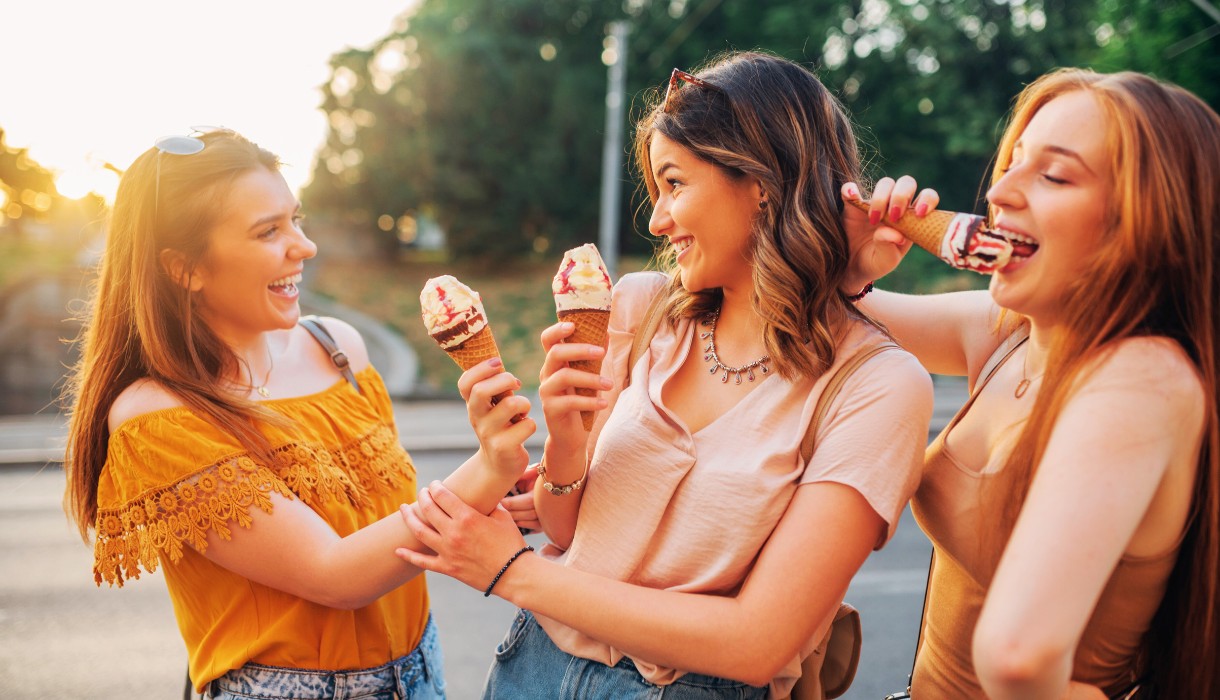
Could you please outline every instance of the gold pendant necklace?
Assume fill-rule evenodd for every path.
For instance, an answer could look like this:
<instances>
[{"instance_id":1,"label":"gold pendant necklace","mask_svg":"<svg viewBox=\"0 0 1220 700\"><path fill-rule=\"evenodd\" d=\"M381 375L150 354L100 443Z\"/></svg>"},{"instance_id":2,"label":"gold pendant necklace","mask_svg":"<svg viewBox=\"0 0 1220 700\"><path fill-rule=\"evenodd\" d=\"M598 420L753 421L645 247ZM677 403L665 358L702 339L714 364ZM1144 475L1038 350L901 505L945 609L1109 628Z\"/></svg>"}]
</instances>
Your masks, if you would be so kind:
<instances>
[{"instance_id":1,"label":"gold pendant necklace","mask_svg":"<svg viewBox=\"0 0 1220 700\"><path fill-rule=\"evenodd\" d=\"M1027 392L1032 382L1042 378L1042 373L1032 378L1027 376L1027 362L1029 350L1027 346L1026 353L1022 360L1022 377L1016 386L1014 393L1014 398L1021 399Z\"/></svg>"},{"instance_id":2,"label":"gold pendant necklace","mask_svg":"<svg viewBox=\"0 0 1220 700\"><path fill-rule=\"evenodd\" d=\"M704 360L713 364L708 373L715 374L724 370L724 375L721 379L721 383L728 383L731 374L736 376L736 384L742 384L742 373L746 374L747 379L751 382L755 381L754 369L758 368L765 376L769 371L765 363L769 361L769 355L765 355L754 361L739 367L731 367L722 363L717 354L714 335L719 314L719 310L707 314L702 321L702 325L709 327L709 330L700 333L700 338L709 341L704 350Z\"/></svg>"},{"instance_id":3,"label":"gold pendant necklace","mask_svg":"<svg viewBox=\"0 0 1220 700\"><path fill-rule=\"evenodd\" d=\"M263 398L270 398L271 394L267 386L272 372L274 368L274 360L270 347L268 347L268 354L269 366L263 382L261 385L253 386L254 390ZM253 376L251 373L251 378L253 381Z\"/></svg>"}]
</instances>

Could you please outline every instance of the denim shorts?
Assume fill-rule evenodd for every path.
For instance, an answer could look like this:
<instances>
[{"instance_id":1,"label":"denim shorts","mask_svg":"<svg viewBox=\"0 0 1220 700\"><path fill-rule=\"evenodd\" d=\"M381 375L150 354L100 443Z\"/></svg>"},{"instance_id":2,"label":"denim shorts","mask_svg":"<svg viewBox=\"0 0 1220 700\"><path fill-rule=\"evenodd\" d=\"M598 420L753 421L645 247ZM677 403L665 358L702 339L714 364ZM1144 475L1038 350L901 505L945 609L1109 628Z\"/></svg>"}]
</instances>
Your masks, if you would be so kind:
<instances>
[{"instance_id":1,"label":"denim shorts","mask_svg":"<svg viewBox=\"0 0 1220 700\"><path fill-rule=\"evenodd\" d=\"M445 700L445 687L442 656L436 626L430 617L419 645L410 653L379 667L349 671L310 670L274 667L251 663L231 671L211 682L205 697L225 700Z\"/></svg>"},{"instance_id":2,"label":"denim shorts","mask_svg":"<svg viewBox=\"0 0 1220 700\"><path fill-rule=\"evenodd\" d=\"M766 700L770 688L751 686L738 681L698 674L685 674L670 685L657 685L643 678L631 660L625 657L614 666L570 655L556 647L531 613L520 610L506 637L497 648L483 694L484 700L645 700L661 699L672 700Z\"/></svg>"}]
</instances>

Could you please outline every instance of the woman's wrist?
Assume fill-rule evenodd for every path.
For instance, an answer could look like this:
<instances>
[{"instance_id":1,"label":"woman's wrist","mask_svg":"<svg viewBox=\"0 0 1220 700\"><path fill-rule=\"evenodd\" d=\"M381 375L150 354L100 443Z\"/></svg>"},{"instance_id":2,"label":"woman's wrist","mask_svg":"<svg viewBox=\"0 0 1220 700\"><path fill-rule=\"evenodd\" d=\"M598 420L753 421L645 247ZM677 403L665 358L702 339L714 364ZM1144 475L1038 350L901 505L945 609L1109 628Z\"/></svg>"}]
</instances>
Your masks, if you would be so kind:
<instances>
[{"instance_id":1,"label":"woman's wrist","mask_svg":"<svg viewBox=\"0 0 1220 700\"><path fill-rule=\"evenodd\" d=\"M569 482L558 483L546 468L545 456L537 465L538 480L544 490L554 496L563 496L579 490L584 486L588 472L588 463L586 459L584 470L579 478Z\"/></svg>"},{"instance_id":2,"label":"woman's wrist","mask_svg":"<svg viewBox=\"0 0 1220 700\"><path fill-rule=\"evenodd\" d=\"M534 576L540 567L545 567L551 563L535 552L528 552L517 559L501 577L494 589L494 595L522 609L533 609L525 607L525 600L529 598L528 591L532 588L531 580L545 580Z\"/></svg>"},{"instance_id":3,"label":"woman's wrist","mask_svg":"<svg viewBox=\"0 0 1220 700\"><path fill-rule=\"evenodd\" d=\"M540 463L544 463L549 480L553 483L566 484L579 479L585 471L587 460L583 444L573 448L565 448L548 436L544 446L542 459Z\"/></svg>"}]
</instances>

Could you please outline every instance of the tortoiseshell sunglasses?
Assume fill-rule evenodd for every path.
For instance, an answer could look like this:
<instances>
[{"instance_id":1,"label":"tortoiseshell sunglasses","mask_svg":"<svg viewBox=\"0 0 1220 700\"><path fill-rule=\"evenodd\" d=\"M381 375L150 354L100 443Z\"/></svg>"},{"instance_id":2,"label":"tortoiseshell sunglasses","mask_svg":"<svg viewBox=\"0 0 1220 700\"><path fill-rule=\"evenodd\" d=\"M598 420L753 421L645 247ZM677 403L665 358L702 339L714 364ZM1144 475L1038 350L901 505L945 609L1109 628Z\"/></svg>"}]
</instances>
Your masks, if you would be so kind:
<instances>
[{"instance_id":1,"label":"tortoiseshell sunglasses","mask_svg":"<svg viewBox=\"0 0 1220 700\"><path fill-rule=\"evenodd\" d=\"M698 77L690 73L677 68L673 68L669 80L663 104L663 112L668 113L671 111L671 98L678 90L682 82L686 82L701 88L724 92L721 88Z\"/></svg>"}]
</instances>

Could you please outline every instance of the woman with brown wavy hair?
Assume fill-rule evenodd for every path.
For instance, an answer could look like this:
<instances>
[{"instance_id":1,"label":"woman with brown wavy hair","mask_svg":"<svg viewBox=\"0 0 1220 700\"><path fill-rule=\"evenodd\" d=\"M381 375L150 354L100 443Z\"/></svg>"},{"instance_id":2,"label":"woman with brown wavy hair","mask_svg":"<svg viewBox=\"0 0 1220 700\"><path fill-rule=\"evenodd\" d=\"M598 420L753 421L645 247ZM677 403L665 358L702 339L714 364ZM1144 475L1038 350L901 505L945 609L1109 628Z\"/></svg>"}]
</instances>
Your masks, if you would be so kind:
<instances>
[{"instance_id":1,"label":"woman with brown wavy hair","mask_svg":"<svg viewBox=\"0 0 1220 700\"><path fill-rule=\"evenodd\" d=\"M1220 117L1191 93L1140 74L1061 70L1038 79L1021 94L1001 143L988 196L994 228L1014 244L1014 256L991 280L990 291L919 297L876 292L861 303L933 372L969 376L972 397L928 450L923 481L913 501L914 513L936 548L912 689L913 698L970 697L1009 698L1116 697L1210 698L1220 696L1220 611L1216 590L1220 576L1220 426L1217 419L1220 305ZM890 271L910 245L895 230L883 227L859 240L850 279L860 285ZM879 181L871 201L872 219L904 212L917 187L912 179ZM917 214L937 206L937 194L927 189L914 200Z\"/></svg>"},{"instance_id":2,"label":"woman with brown wavy hair","mask_svg":"<svg viewBox=\"0 0 1220 700\"><path fill-rule=\"evenodd\" d=\"M420 498L430 526L408 513L413 529L440 557L402 553L407 560L501 595L523 609L496 655L485 691L487 698L761 698L788 693L799 675L800 657L822 639L854 574L870 552L886 543L915 484L931 411L930 379L911 356L895 347L868 357L888 339L840 293L849 253L837 192L860 172L855 138L844 110L812 73L795 63L759 53L731 54L694 74L675 70L663 100L659 94L637 126L636 158L653 207L649 231L664 241L664 273L627 274L614 288L609 344L602 378L568 365L604 352L598 346L562 342L574 329L562 322L542 332L547 354L539 390L549 431L535 492L538 515L552 543L540 556L527 554L507 514L481 519L445 489L433 488ZM863 363L828 406L810 456L801 443L832 377L858 357ZM633 339L654 299L663 317L637 361L631 362ZM607 406L589 434L578 414ZM605 398L577 395L577 389L604 390Z\"/></svg>"},{"instance_id":3,"label":"woman with brown wavy hair","mask_svg":"<svg viewBox=\"0 0 1220 700\"><path fill-rule=\"evenodd\" d=\"M190 680L211 697L330 698L340 691L370 698L443 698L443 668L423 576L389 554L395 548L419 546L394 510L414 498L415 470L398 439L389 397L356 329L336 319L321 319L321 337L300 324L297 283L316 248L301 229L299 205L279 172L277 158L234 132L162 138L122 175L110 221L98 281L82 338L82 357L66 390L72 413L67 455L67 504L84 537L96 529L94 578L115 585L161 567L188 652ZM521 442L534 430L529 419L510 425L511 416L528 411L528 400L513 396L492 409L489 398L520 384L493 359L464 373L459 388L472 398L471 420L486 447L446 480L476 506L490 511L529 461Z\"/></svg>"}]
</instances>

